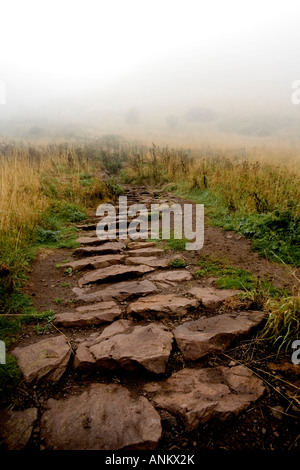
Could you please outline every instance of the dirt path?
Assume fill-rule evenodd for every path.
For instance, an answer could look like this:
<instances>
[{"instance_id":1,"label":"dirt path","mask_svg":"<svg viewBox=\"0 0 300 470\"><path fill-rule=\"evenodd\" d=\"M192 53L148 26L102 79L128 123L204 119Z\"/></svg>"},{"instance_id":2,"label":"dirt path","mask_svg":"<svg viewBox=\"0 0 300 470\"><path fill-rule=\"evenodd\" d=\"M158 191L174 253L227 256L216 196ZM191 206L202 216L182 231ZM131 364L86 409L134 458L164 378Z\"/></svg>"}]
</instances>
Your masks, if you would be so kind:
<instances>
[{"instance_id":1,"label":"dirt path","mask_svg":"<svg viewBox=\"0 0 300 470\"><path fill-rule=\"evenodd\" d=\"M277 358L258 340L250 341L263 326L265 314L240 301L237 291L217 290L212 279L198 280L193 276L195 261L204 254L213 255L271 281L278 286L291 288L295 279L283 268L260 258L249 249L249 242L236 234L209 227L205 231L205 245L201 252L166 252L153 242L119 238L118 233L115 240L101 241L96 237L94 225L99 219L92 218L80 227L79 240L80 248L73 250L42 251L32 265L30 280L25 290L33 299L37 310L54 310L55 320L39 335L33 326L28 326L10 353L16 357L24 378L15 398L13 411L0 410L4 447L40 449L141 449L165 451L197 451L205 449L261 449L265 450L297 448L297 413L284 372L276 370ZM126 186L128 205L139 201L149 207L158 201L154 194L143 187ZM293 386L299 386L299 369L284 357L289 380L293 380ZM161 194L161 200L183 202L166 194ZM180 268L174 261L183 260Z\"/></svg>"}]
</instances>

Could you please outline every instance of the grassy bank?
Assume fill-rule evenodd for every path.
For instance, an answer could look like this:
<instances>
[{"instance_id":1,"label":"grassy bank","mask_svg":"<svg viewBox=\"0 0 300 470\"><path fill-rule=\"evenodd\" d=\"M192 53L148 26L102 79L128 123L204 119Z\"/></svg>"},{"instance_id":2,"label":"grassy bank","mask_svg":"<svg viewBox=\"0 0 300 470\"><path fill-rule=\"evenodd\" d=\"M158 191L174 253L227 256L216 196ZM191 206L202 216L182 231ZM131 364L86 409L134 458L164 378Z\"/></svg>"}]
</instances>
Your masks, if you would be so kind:
<instances>
[{"instance_id":1,"label":"grassy bank","mask_svg":"<svg viewBox=\"0 0 300 470\"><path fill-rule=\"evenodd\" d=\"M184 198L204 205L207 223L240 233L251 239L253 250L259 251L260 255L286 266L289 271L295 273L300 264L300 172L293 159L285 153L283 159L279 152L268 153L266 149L261 149L259 156L257 151L243 149L243 152L230 152L220 149L206 148L191 151L160 148L153 145L151 149L131 155L129 159L130 166L122 172L122 181L127 182L146 183L153 187L162 187ZM262 305L269 314L264 337L278 348L289 348L292 341L300 337L299 279L295 276L296 291L279 295L274 299L271 286L263 289L263 294L257 291L249 274L238 272L231 272L227 270L218 280L218 287L238 287L239 283L246 286L251 292L251 296L259 294ZM211 272L221 267L203 259L206 271ZM203 274L203 267L199 271L199 275ZM264 152L270 158L264 158Z\"/></svg>"},{"instance_id":2,"label":"grassy bank","mask_svg":"<svg viewBox=\"0 0 300 470\"><path fill-rule=\"evenodd\" d=\"M158 148L154 146L145 154L137 154L131 157L129 169L123 172L124 181L148 182L153 185L162 185L183 197L198 203L203 203L209 220L211 224L222 227L226 230L234 230L252 239L253 248L267 258L300 267L300 183L299 172L294 166L287 164L274 164L262 161L253 161L251 155L223 155L221 150L197 151L173 150L166 148Z\"/></svg>"}]
</instances>

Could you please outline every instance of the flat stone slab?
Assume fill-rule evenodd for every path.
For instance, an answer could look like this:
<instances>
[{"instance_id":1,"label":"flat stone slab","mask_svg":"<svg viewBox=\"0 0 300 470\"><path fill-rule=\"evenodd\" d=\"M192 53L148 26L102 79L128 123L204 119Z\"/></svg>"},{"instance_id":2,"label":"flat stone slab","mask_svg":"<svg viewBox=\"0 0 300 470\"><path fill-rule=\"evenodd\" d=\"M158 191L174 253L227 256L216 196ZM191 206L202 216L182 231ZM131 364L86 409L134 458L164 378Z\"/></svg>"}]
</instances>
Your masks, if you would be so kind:
<instances>
[{"instance_id":1,"label":"flat stone slab","mask_svg":"<svg viewBox=\"0 0 300 470\"><path fill-rule=\"evenodd\" d=\"M156 256L161 255L165 253L164 250L158 248L152 247L148 247L144 248L141 248L127 251L127 253L130 257L134 257L143 256L141 257Z\"/></svg>"},{"instance_id":2,"label":"flat stone slab","mask_svg":"<svg viewBox=\"0 0 300 470\"><path fill-rule=\"evenodd\" d=\"M253 374L245 367L240 365L231 368L222 366L211 368L192 369L186 368L173 374L167 380L157 383L149 383L144 388L152 402L156 406L180 417L185 424L187 431L191 431L197 428L200 423L205 423L213 418L224 420L238 414L249 407L253 403L263 395L265 388L262 381Z\"/></svg>"},{"instance_id":3,"label":"flat stone slab","mask_svg":"<svg viewBox=\"0 0 300 470\"><path fill-rule=\"evenodd\" d=\"M153 316L159 317L170 316L174 316L178 317L182 316L186 314L189 309L194 309L198 306L199 302L195 299L188 298L177 295L171 294L160 294L156 295L150 295L133 302L129 305L127 309L127 313L132 314L136 314L145 318Z\"/></svg>"},{"instance_id":4,"label":"flat stone slab","mask_svg":"<svg viewBox=\"0 0 300 470\"><path fill-rule=\"evenodd\" d=\"M201 318L195 321L186 322L179 326L174 331L174 335L179 348L181 351L185 360L190 361L194 361L209 354L215 354L225 351L231 345L234 340L243 335L249 334L252 330L260 324L265 317L265 313L257 311L246 311L227 314L217 315L213 317Z\"/></svg>"},{"instance_id":5,"label":"flat stone slab","mask_svg":"<svg viewBox=\"0 0 300 470\"><path fill-rule=\"evenodd\" d=\"M79 271L87 269L98 269L110 266L111 265L118 264L125 260L126 255L122 254L108 254L106 255L101 255L93 257L86 257L82 259L64 264L61 266L64 268L72 268L73 271Z\"/></svg>"},{"instance_id":6,"label":"flat stone slab","mask_svg":"<svg viewBox=\"0 0 300 470\"><path fill-rule=\"evenodd\" d=\"M162 259L155 257L130 257L126 258L125 263L127 265L144 265L160 269L169 267L169 260L167 259Z\"/></svg>"},{"instance_id":7,"label":"flat stone slab","mask_svg":"<svg viewBox=\"0 0 300 470\"><path fill-rule=\"evenodd\" d=\"M28 346L15 348L12 353L17 359L18 365L24 376L24 380L29 383L29 382L42 380L53 381L58 381L65 371L71 355L71 348L65 336L61 335L54 337L45 339Z\"/></svg>"},{"instance_id":8,"label":"flat stone slab","mask_svg":"<svg viewBox=\"0 0 300 470\"><path fill-rule=\"evenodd\" d=\"M191 288L188 292L199 300L203 306L208 309L214 309L219 307L225 300L235 296L242 291L236 290L228 290L218 289L210 287L196 287L198 286Z\"/></svg>"},{"instance_id":9,"label":"flat stone slab","mask_svg":"<svg viewBox=\"0 0 300 470\"><path fill-rule=\"evenodd\" d=\"M128 243L128 248L131 250L133 250L147 248L155 247L156 245L156 243L154 242L132 242Z\"/></svg>"},{"instance_id":10,"label":"flat stone slab","mask_svg":"<svg viewBox=\"0 0 300 470\"><path fill-rule=\"evenodd\" d=\"M162 434L161 421L158 413L145 397L132 397L128 389L122 386L114 384L93 384L79 396L74 396L61 400L49 399L46 403L47 410L43 414L41 420L41 434L47 450L155 450Z\"/></svg>"},{"instance_id":11,"label":"flat stone slab","mask_svg":"<svg viewBox=\"0 0 300 470\"><path fill-rule=\"evenodd\" d=\"M134 281L126 281L120 282L110 286L105 287L102 289L95 292L89 292L88 288L83 289L81 288L72 288L73 292L77 295L77 300L86 302L101 301L105 301L113 299L120 301L127 300L144 295L150 294L157 291L157 287L150 281L146 280Z\"/></svg>"},{"instance_id":12,"label":"flat stone slab","mask_svg":"<svg viewBox=\"0 0 300 470\"><path fill-rule=\"evenodd\" d=\"M79 287L89 284L100 283L106 283L116 281L127 278L137 277L150 272L154 271L154 268L145 265L133 266L118 265L114 265L102 269L98 269L92 272L85 275L78 281Z\"/></svg>"},{"instance_id":13,"label":"flat stone slab","mask_svg":"<svg viewBox=\"0 0 300 470\"><path fill-rule=\"evenodd\" d=\"M85 256L102 255L106 254L119 253L124 250L126 246L125 244L117 241L115 242L108 242L101 244L103 245L98 246L80 247L74 250L74 254L78 256Z\"/></svg>"},{"instance_id":14,"label":"flat stone slab","mask_svg":"<svg viewBox=\"0 0 300 470\"><path fill-rule=\"evenodd\" d=\"M165 372L166 366L172 349L173 335L164 326L157 323L151 323L145 326L135 324L128 320L119 320L104 329L102 333L96 337L94 335L90 338L79 343L74 360L74 367L84 369L93 366L98 370L103 369L113 370L118 369L123 369L129 372L135 372L142 368L152 373L161 374Z\"/></svg>"},{"instance_id":15,"label":"flat stone slab","mask_svg":"<svg viewBox=\"0 0 300 470\"><path fill-rule=\"evenodd\" d=\"M100 239L96 236L83 236L85 237L80 237L76 240L77 242L78 243L82 245L98 245L103 244L103 240Z\"/></svg>"},{"instance_id":16,"label":"flat stone slab","mask_svg":"<svg viewBox=\"0 0 300 470\"><path fill-rule=\"evenodd\" d=\"M29 441L35 424L37 420L38 416L37 408L30 408L23 411L15 411L7 409L0 411L0 444L4 443L7 450L21 450L25 448Z\"/></svg>"},{"instance_id":17,"label":"flat stone slab","mask_svg":"<svg viewBox=\"0 0 300 470\"><path fill-rule=\"evenodd\" d=\"M76 308L75 311L56 314L54 322L57 325L66 326L76 326L85 327L91 325L99 325L105 323L110 323L117 319L121 316L122 312L118 305L113 301L108 301Z\"/></svg>"},{"instance_id":18,"label":"flat stone slab","mask_svg":"<svg viewBox=\"0 0 300 470\"><path fill-rule=\"evenodd\" d=\"M188 271L184 270L180 269L182 270L175 270L167 272L153 274L148 277L150 281L156 282L161 287L175 286L179 283L181 283L189 281L193 279L193 278L192 274Z\"/></svg>"}]
</instances>

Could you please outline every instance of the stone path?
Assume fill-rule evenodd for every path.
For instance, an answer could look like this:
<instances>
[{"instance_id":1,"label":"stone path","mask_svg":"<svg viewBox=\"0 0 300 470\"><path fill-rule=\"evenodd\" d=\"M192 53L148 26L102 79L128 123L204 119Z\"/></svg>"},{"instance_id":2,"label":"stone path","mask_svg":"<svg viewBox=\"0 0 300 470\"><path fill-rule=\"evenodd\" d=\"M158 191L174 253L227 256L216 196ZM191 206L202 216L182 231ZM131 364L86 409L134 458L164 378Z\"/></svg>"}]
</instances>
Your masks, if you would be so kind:
<instances>
[{"instance_id":1,"label":"stone path","mask_svg":"<svg viewBox=\"0 0 300 470\"><path fill-rule=\"evenodd\" d=\"M57 330L55 335L26 346L19 345L12 350L26 382L30 384L59 382L66 374L89 374L89 381L84 389L58 399L47 399L38 410L33 407L23 411L1 411L2 437L9 449L25 448L35 428L43 449L156 449L162 436L161 416L166 411L181 421L189 432L212 419L224 420L240 413L261 397L265 391L263 383L243 366L206 367L200 360L223 352L240 339L250 334L263 322L264 313L252 311L220 313L219 308L225 300L237 295L238 291L228 291L205 287L198 283L188 268L170 268L170 262L180 256L166 253L153 242L132 239L98 240L95 231L97 219L80 226L82 235L77 239L81 246L74 251L75 260L62 266L78 272L78 285L73 288L76 302L73 309L56 314L54 322ZM142 203L148 207L159 200L144 188L132 187L128 189L128 203ZM143 381L134 389L114 383L119 372L135 378L136 382ZM182 355L181 370L174 371L171 366L173 354ZM69 341L69 332L78 328L76 341ZM105 383L99 383L99 372L105 378Z\"/></svg>"}]
</instances>

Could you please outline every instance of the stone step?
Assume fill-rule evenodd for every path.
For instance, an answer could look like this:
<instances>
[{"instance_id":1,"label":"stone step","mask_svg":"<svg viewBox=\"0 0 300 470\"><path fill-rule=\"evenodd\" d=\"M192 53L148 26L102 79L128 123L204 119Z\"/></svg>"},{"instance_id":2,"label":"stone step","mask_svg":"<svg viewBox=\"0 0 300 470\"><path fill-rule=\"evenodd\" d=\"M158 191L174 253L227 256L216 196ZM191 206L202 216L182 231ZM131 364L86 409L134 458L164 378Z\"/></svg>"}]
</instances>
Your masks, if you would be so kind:
<instances>
[{"instance_id":1,"label":"stone step","mask_svg":"<svg viewBox=\"0 0 300 470\"><path fill-rule=\"evenodd\" d=\"M155 268L159 269L168 268L169 266L169 260L167 259L161 259L154 257L127 257L125 261L125 265L146 265Z\"/></svg>"},{"instance_id":2,"label":"stone step","mask_svg":"<svg viewBox=\"0 0 300 470\"><path fill-rule=\"evenodd\" d=\"M96 225L98 224L94 223L90 223L92 222L85 224L76 225L76 228L83 231L91 231L96 230Z\"/></svg>"},{"instance_id":3,"label":"stone step","mask_svg":"<svg viewBox=\"0 0 300 470\"><path fill-rule=\"evenodd\" d=\"M82 259L64 264L60 267L67 268L72 268L73 271L78 271L90 269L98 269L107 267L111 265L118 264L126 259L127 255L123 254L109 254L107 255L100 255L93 257L86 257Z\"/></svg>"},{"instance_id":4,"label":"stone step","mask_svg":"<svg viewBox=\"0 0 300 470\"><path fill-rule=\"evenodd\" d=\"M196 286L187 291L201 302L201 305L207 309L215 309L219 307L223 302L236 296L242 292L238 290L218 289L211 287L202 287Z\"/></svg>"},{"instance_id":5,"label":"stone step","mask_svg":"<svg viewBox=\"0 0 300 470\"><path fill-rule=\"evenodd\" d=\"M122 386L114 384L102 384L98 383L91 385L79 395L60 400L50 399L45 403L45 410L41 418L41 436L47 450L155 450L162 435L161 421L159 414L145 397L132 397L128 389Z\"/></svg>"},{"instance_id":6,"label":"stone step","mask_svg":"<svg viewBox=\"0 0 300 470\"><path fill-rule=\"evenodd\" d=\"M259 326L265 317L264 312L254 311L245 311L243 312L227 313L210 317L204 317L194 321L186 322L179 326L174 331L174 335L178 346L183 356L186 361L195 361L209 354L216 354L221 353L227 349L233 342L242 336L249 334L255 328Z\"/></svg>"},{"instance_id":7,"label":"stone step","mask_svg":"<svg viewBox=\"0 0 300 470\"><path fill-rule=\"evenodd\" d=\"M151 281L147 280L135 280L131 281L127 281L119 282L109 286L104 287L100 290L93 292L89 292L89 289L73 288L73 292L77 295L77 300L85 302L103 301L107 301L112 299L120 301L129 300L138 297L156 292L157 288Z\"/></svg>"},{"instance_id":8,"label":"stone step","mask_svg":"<svg viewBox=\"0 0 300 470\"><path fill-rule=\"evenodd\" d=\"M78 256L91 256L96 255L118 253L122 252L126 246L125 244L117 241L115 242L107 242L103 244L100 246L96 246L80 247L74 250L74 254Z\"/></svg>"},{"instance_id":9,"label":"stone step","mask_svg":"<svg viewBox=\"0 0 300 470\"><path fill-rule=\"evenodd\" d=\"M132 250L128 250L127 253L130 257L140 256L144 257L147 256L154 256L161 255L165 253L164 250L158 248L152 247L144 247L146 248L141 248Z\"/></svg>"},{"instance_id":10,"label":"stone step","mask_svg":"<svg viewBox=\"0 0 300 470\"><path fill-rule=\"evenodd\" d=\"M59 325L66 327L72 327L76 326L81 327L85 327L93 325L99 325L105 323L110 323L117 319L121 316L122 312L118 305L113 301L108 301L76 308L75 311L60 313L55 315L54 324Z\"/></svg>"},{"instance_id":11,"label":"stone step","mask_svg":"<svg viewBox=\"0 0 300 470\"><path fill-rule=\"evenodd\" d=\"M189 271L180 269L182 270L175 270L167 272L159 273L155 273L149 276L148 279L154 282L160 287L164 287L175 286L178 284L185 283L183 282L191 281L193 278L192 274Z\"/></svg>"},{"instance_id":12,"label":"stone step","mask_svg":"<svg viewBox=\"0 0 300 470\"><path fill-rule=\"evenodd\" d=\"M156 243L154 242L131 242L127 244L128 249L133 250L147 248L152 248L156 246Z\"/></svg>"},{"instance_id":13,"label":"stone step","mask_svg":"<svg viewBox=\"0 0 300 470\"><path fill-rule=\"evenodd\" d=\"M96 235L94 236L90 236L80 237L75 241L81 245L101 245L107 242L105 241L107 240L100 240Z\"/></svg>"},{"instance_id":14,"label":"stone step","mask_svg":"<svg viewBox=\"0 0 300 470\"><path fill-rule=\"evenodd\" d=\"M65 336L60 335L58 336L52 337L24 347L18 347L13 350L11 354L17 358L18 366L23 374L25 382L30 383L30 382L43 380L50 381L58 381L65 371L71 355L71 348Z\"/></svg>"},{"instance_id":15,"label":"stone step","mask_svg":"<svg viewBox=\"0 0 300 470\"><path fill-rule=\"evenodd\" d=\"M205 423L211 419L225 420L246 410L250 405L263 396L265 389L263 382L245 367L241 366L230 367L218 366L219 367L194 369L185 368L178 372L173 373L169 379L160 382L145 384L144 389L154 405L175 415L181 418L185 425L187 431L194 431L201 423Z\"/></svg>"},{"instance_id":16,"label":"stone step","mask_svg":"<svg viewBox=\"0 0 300 470\"><path fill-rule=\"evenodd\" d=\"M154 268L145 265L133 266L118 265L114 265L104 268L95 270L83 276L78 282L79 287L90 284L94 284L105 283L117 281L124 279L124 277L128 278L137 277L150 272L154 271Z\"/></svg>"},{"instance_id":17,"label":"stone step","mask_svg":"<svg viewBox=\"0 0 300 470\"><path fill-rule=\"evenodd\" d=\"M90 369L101 370L105 369L112 370L122 369L128 372L133 373L138 372L141 368L155 374L164 374L172 347L173 335L162 325L155 323L151 323L145 326L137 325L128 320L119 320L106 327L101 334L96 337L82 341L78 346L74 360L74 367L77 369Z\"/></svg>"},{"instance_id":18,"label":"stone step","mask_svg":"<svg viewBox=\"0 0 300 470\"><path fill-rule=\"evenodd\" d=\"M181 296L172 294L158 294L156 295L149 295L132 302L127 309L127 313L140 316L140 317L147 318L154 316L158 318L169 316L181 317L185 315L189 310L197 308L199 302L198 300Z\"/></svg>"}]
</instances>

